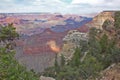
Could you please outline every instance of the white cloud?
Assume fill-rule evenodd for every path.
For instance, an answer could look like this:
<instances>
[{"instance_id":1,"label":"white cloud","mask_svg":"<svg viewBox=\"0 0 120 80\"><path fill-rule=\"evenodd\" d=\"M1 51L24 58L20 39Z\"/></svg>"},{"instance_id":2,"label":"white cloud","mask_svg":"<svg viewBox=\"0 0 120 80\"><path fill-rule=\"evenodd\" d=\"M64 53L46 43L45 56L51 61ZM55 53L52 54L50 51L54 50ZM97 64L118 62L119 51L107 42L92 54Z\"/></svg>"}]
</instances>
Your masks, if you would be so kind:
<instances>
[{"instance_id":1,"label":"white cloud","mask_svg":"<svg viewBox=\"0 0 120 80\"><path fill-rule=\"evenodd\" d=\"M16 0L0 0L1 4L0 2L0 12L49 12L53 13L57 12L62 13L66 14L64 13L77 14L87 14L97 12L99 12L103 10L120 10L120 4L119 6L120 0L74 0L70 3L62 2L62 0L28 0L30 1L26 0L20 0L22 1Z\"/></svg>"},{"instance_id":2,"label":"white cloud","mask_svg":"<svg viewBox=\"0 0 120 80\"><path fill-rule=\"evenodd\" d=\"M96 4L96 5L104 2L104 0L73 0L72 3L73 4L88 4L92 5Z\"/></svg>"},{"instance_id":3,"label":"white cloud","mask_svg":"<svg viewBox=\"0 0 120 80\"><path fill-rule=\"evenodd\" d=\"M118 7L116 6L120 7L119 2L120 4L120 0L73 0L72 3L73 4L81 4L79 5L83 4L86 4L96 7L94 6L99 7L105 6L110 7Z\"/></svg>"}]
</instances>

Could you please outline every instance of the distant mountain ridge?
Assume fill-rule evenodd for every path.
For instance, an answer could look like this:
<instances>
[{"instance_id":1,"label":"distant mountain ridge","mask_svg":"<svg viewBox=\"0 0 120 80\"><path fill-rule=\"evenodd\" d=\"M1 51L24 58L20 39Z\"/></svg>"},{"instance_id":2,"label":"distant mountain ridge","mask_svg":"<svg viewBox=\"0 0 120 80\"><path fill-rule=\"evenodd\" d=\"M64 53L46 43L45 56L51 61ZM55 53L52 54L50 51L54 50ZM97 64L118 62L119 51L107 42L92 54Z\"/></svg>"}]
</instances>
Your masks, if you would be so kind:
<instances>
[{"instance_id":1,"label":"distant mountain ridge","mask_svg":"<svg viewBox=\"0 0 120 80\"><path fill-rule=\"evenodd\" d=\"M45 14L41 13L42 14L30 14L32 13L27 14L23 13L24 14L17 13L19 14L10 13L12 14L8 13L10 14L2 14L4 13L0 14L0 24L6 25L6 24L10 23L14 23L14 24L17 29L17 31L23 34L36 34L41 33L39 32L45 30L45 28L50 28L52 30L56 32L63 32L67 30L78 28L85 24L86 23L92 20L92 18L83 17L78 15L69 15L53 14L47 14L49 13ZM40 29L39 30L39 31L36 30Z\"/></svg>"},{"instance_id":2,"label":"distant mountain ridge","mask_svg":"<svg viewBox=\"0 0 120 80\"><path fill-rule=\"evenodd\" d=\"M33 51L25 50L27 49L25 48L30 47L30 45L28 46L26 45L29 43L26 41L32 41L30 44L32 45L32 43L33 42L36 42L33 44L40 45L39 42L43 41L41 40L45 41L43 47L42 45L43 49L36 49L39 50L41 51L38 51L36 52L38 53L42 51L41 50L43 51L45 52L44 48L45 49L49 47L45 44L51 40L54 40L60 48L59 44L60 45L62 45L62 38L66 35L69 30L77 29L78 30L82 32L86 32L88 31L88 27L83 25L91 21L93 19L91 18L83 17L79 15L66 15L56 14L42 13L40 14L36 13L38 14L30 13L21 13L23 14L17 13L19 14L15 13L5 13L7 14L1 13L0 16L0 24L5 25L7 25L9 23L13 23L16 28L18 33L20 33L22 39L25 39L23 40L18 41L18 46L21 45L23 45L20 47L26 46L26 47L24 47L23 53L35 54L34 49L35 48L31 48L33 49ZM37 42L36 40L38 39L42 41ZM49 49L51 52L50 48ZM45 36L42 36L43 35ZM60 36L62 37L59 37Z\"/></svg>"}]
</instances>

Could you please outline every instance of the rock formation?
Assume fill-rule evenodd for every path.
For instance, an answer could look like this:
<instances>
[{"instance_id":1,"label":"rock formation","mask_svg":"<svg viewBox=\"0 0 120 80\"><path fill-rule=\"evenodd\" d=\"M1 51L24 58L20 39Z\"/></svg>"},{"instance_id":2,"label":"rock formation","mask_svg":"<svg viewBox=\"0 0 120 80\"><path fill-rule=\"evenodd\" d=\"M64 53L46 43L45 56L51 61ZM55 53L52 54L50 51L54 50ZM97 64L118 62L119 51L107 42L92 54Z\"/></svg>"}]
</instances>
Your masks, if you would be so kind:
<instances>
[{"instance_id":1,"label":"rock formation","mask_svg":"<svg viewBox=\"0 0 120 80\"><path fill-rule=\"evenodd\" d=\"M40 80L56 80L54 78L42 76L41 75Z\"/></svg>"},{"instance_id":2,"label":"rock formation","mask_svg":"<svg viewBox=\"0 0 120 80\"><path fill-rule=\"evenodd\" d=\"M101 30L103 29L102 26L105 20L106 21L107 20L114 21L114 11L104 11L102 12L96 16L95 16L91 22L87 24L89 27L94 27L98 29L102 29Z\"/></svg>"},{"instance_id":3,"label":"rock formation","mask_svg":"<svg viewBox=\"0 0 120 80\"><path fill-rule=\"evenodd\" d=\"M64 55L67 60L71 59L74 53L74 51L76 47L80 47L81 44L80 41L87 41L88 40L88 36L87 33L82 33L77 30L73 30L69 31L67 35L63 38L63 45L62 49L60 53Z\"/></svg>"}]
</instances>

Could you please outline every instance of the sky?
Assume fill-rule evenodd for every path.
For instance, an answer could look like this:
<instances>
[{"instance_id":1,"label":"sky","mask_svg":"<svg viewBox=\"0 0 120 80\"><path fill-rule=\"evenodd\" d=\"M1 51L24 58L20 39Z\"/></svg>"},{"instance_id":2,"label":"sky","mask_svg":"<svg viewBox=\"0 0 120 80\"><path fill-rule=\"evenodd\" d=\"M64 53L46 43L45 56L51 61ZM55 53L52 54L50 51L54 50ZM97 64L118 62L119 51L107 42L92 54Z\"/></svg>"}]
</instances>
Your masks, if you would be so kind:
<instances>
[{"instance_id":1,"label":"sky","mask_svg":"<svg viewBox=\"0 0 120 80\"><path fill-rule=\"evenodd\" d=\"M28 12L26 13L31 12L46 12L55 13L70 14L91 14L100 12L106 10L120 10L120 0L0 0L0 13L17 13Z\"/></svg>"}]
</instances>

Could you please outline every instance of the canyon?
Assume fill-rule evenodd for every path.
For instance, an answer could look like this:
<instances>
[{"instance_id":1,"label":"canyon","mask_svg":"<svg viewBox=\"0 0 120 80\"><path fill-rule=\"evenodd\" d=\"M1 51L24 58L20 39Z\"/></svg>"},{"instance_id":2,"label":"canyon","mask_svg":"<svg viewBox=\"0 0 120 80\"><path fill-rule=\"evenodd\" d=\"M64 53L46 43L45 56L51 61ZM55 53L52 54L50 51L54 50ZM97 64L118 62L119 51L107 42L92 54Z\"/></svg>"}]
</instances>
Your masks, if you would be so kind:
<instances>
[{"instance_id":1,"label":"canyon","mask_svg":"<svg viewBox=\"0 0 120 80\"><path fill-rule=\"evenodd\" d=\"M71 49L73 45L69 44L72 42L67 41L66 40L67 44L65 44L63 39L71 32L73 32L70 30L76 30L81 33L83 33L86 35L89 30L89 28L94 27L98 29L103 29L102 26L105 20L106 21L108 19L114 22L113 17L114 12L112 11L106 11L102 12L93 18L84 17L79 15L68 15L70 14L63 15L55 13L56 14L44 13L23 13L19 14L15 13L5 13L7 14L1 13L0 16L0 24L2 25L6 25L9 23L13 23L16 30L20 35L20 39L15 41L17 45L15 49L17 53L16 53L15 57L19 62L21 64L27 67L28 71L29 70L33 69L35 72L41 72L45 69L54 65L54 59L56 54L61 53L61 51L67 50L65 46L66 45L68 45L68 50ZM70 35L74 34L74 32L70 34ZM75 36L74 38L76 39ZM74 40L73 43L74 45Z\"/></svg>"},{"instance_id":2,"label":"canyon","mask_svg":"<svg viewBox=\"0 0 120 80\"><path fill-rule=\"evenodd\" d=\"M77 30L81 32L88 32L89 29L90 28L83 24L90 23L88 22L92 21L92 18L80 16L81 15L68 15L70 14L63 15L55 13L56 14L44 13L1 13L0 16L0 24L2 25L6 25L10 23L14 23L13 24L20 36L19 40L16 40L16 49L15 47L16 53L15 57L19 62L19 63L27 67L28 71L29 70L33 69L35 72L40 72L44 71L44 69L49 67L53 65L55 54L59 53L61 50L63 45L63 41L62 39L67 35L68 31L76 29Z\"/></svg>"}]
</instances>

